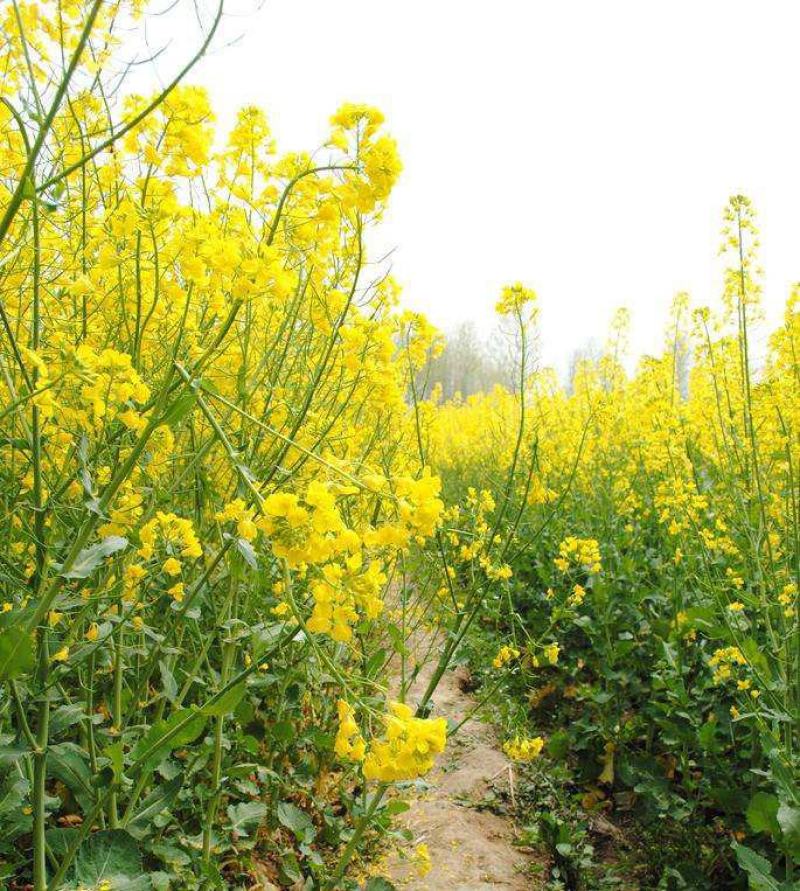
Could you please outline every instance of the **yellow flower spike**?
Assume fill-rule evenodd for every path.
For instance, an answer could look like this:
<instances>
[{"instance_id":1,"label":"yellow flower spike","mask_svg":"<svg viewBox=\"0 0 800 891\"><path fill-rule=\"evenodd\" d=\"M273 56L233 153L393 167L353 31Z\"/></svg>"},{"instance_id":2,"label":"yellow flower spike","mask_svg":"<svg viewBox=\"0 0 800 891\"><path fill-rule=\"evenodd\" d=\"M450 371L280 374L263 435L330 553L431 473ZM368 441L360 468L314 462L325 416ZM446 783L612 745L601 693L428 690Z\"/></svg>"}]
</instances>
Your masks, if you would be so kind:
<instances>
[{"instance_id":1,"label":"yellow flower spike","mask_svg":"<svg viewBox=\"0 0 800 891\"><path fill-rule=\"evenodd\" d=\"M516 736L503 744L503 749L507 756L515 761L526 762L532 761L538 758L544 747L544 739L541 737L530 738L526 737Z\"/></svg>"},{"instance_id":2,"label":"yellow flower spike","mask_svg":"<svg viewBox=\"0 0 800 891\"><path fill-rule=\"evenodd\" d=\"M48 623L51 629L60 623L63 618L63 613L58 612L52 609L48 614Z\"/></svg>"},{"instance_id":3,"label":"yellow flower spike","mask_svg":"<svg viewBox=\"0 0 800 891\"><path fill-rule=\"evenodd\" d=\"M534 306L537 300L537 295L533 290L524 286L520 283L505 286L502 291L501 296L496 305L495 310L499 315L504 316L510 315L521 312L527 305Z\"/></svg>"},{"instance_id":4,"label":"yellow flower spike","mask_svg":"<svg viewBox=\"0 0 800 891\"><path fill-rule=\"evenodd\" d=\"M179 575L181 572L182 565L178 559L171 557L166 560L162 566L162 571L166 574L173 577Z\"/></svg>"},{"instance_id":5,"label":"yellow flower spike","mask_svg":"<svg viewBox=\"0 0 800 891\"><path fill-rule=\"evenodd\" d=\"M520 650L513 646L503 645L500 648L497 654L493 660L492 664L495 669L499 669L520 656Z\"/></svg>"},{"instance_id":6,"label":"yellow flower spike","mask_svg":"<svg viewBox=\"0 0 800 891\"><path fill-rule=\"evenodd\" d=\"M181 603L183 601L185 594L185 587L182 582L178 582L166 591L177 603Z\"/></svg>"},{"instance_id":7,"label":"yellow flower spike","mask_svg":"<svg viewBox=\"0 0 800 891\"><path fill-rule=\"evenodd\" d=\"M584 587L578 584L576 584L571 595L567 598L567 603L572 606L578 606L583 603L586 595L586 591Z\"/></svg>"},{"instance_id":8,"label":"yellow flower spike","mask_svg":"<svg viewBox=\"0 0 800 891\"><path fill-rule=\"evenodd\" d=\"M557 664L560 651L559 644L553 643L548 645L544 649L544 656L551 665Z\"/></svg>"},{"instance_id":9,"label":"yellow flower spike","mask_svg":"<svg viewBox=\"0 0 800 891\"><path fill-rule=\"evenodd\" d=\"M339 722L334 748L337 756L345 760L360 762L364 760L366 749L365 743L355 720L355 714L351 706L341 698L337 703Z\"/></svg>"},{"instance_id":10,"label":"yellow flower spike","mask_svg":"<svg viewBox=\"0 0 800 891\"><path fill-rule=\"evenodd\" d=\"M424 775L433 767L436 756L445 750L447 731L447 723L444 718L424 719L415 717L409 706L398 702L389 702L389 713L384 718L386 733L384 738L371 742L362 766L365 779L389 782L412 779Z\"/></svg>"}]
</instances>

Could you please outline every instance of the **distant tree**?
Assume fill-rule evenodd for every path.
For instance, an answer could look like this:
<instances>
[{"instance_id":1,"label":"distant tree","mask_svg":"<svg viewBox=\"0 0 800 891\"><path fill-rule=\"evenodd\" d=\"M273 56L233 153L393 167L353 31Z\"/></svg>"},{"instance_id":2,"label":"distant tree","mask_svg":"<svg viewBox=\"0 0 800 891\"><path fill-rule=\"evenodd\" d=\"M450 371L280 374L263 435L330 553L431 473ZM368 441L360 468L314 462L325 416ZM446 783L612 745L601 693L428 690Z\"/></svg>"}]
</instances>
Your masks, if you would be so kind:
<instances>
[{"instance_id":1,"label":"distant tree","mask_svg":"<svg viewBox=\"0 0 800 891\"><path fill-rule=\"evenodd\" d=\"M488 342L481 339L473 322L464 322L446 336L446 344L441 354L432 360L425 374L428 391L437 384L441 389L443 399L451 399L457 392L465 397L478 392L487 392L497 384L510 385L510 370L513 366L512 357L504 354L501 341L493 336Z\"/></svg>"},{"instance_id":2,"label":"distant tree","mask_svg":"<svg viewBox=\"0 0 800 891\"><path fill-rule=\"evenodd\" d=\"M691 339L688 325L689 321L689 295L685 292L679 292L673 299L665 344L665 352L672 355L673 371L673 384L683 400L688 397L689 377L691 365Z\"/></svg>"},{"instance_id":3,"label":"distant tree","mask_svg":"<svg viewBox=\"0 0 800 891\"><path fill-rule=\"evenodd\" d=\"M582 365L587 362L595 364L599 362L602 355L602 351L598 342L593 338L586 342L583 346L573 351L569 361L566 379L566 391L571 396L575 389L575 377Z\"/></svg>"}]
</instances>

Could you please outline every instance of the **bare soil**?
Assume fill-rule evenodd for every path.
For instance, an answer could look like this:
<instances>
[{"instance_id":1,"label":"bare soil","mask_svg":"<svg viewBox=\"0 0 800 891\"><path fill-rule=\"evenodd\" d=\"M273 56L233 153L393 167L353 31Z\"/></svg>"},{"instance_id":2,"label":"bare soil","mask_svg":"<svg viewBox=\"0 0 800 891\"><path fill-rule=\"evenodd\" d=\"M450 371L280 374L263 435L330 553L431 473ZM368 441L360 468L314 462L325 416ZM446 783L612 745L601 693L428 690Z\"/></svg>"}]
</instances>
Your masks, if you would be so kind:
<instances>
[{"instance_id":1,"label":"bare soil","mask_svg":"<svg viewBox=\"0 0 800 891\"><path fill-rule=\"evenodd\" d=\"M503 754L494 729L474 716L450 739L445 753L427 779L429 790L410 800L411 808L399 818L415 837L407 854L412 854L416 844L426 843L430 853L432 869L426 876L420 877L413 862L400 851L391 854L382 873L400 888L422 891L500 889L527 891L541 887L532 868L536 864L531 853L514 845L515 830L513 818L487 811L487 794L502 784L513 797L513 766ZM467 677L463 668L444 674L434 696L435 716L446 716L457 723L476 706L473 697L465 692ZM409 704L425 687L433 670L431 666L421 672L408 698Z\"/></svg>"}]
</instances>

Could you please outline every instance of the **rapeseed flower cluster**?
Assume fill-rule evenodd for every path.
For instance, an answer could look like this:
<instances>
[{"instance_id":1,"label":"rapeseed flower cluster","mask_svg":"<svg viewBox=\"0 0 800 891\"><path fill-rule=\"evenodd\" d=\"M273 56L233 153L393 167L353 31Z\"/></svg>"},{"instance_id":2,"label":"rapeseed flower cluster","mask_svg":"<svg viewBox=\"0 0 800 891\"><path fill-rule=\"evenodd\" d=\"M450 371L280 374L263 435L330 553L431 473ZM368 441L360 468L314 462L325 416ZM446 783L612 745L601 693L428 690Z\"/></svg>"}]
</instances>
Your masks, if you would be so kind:
<instances>
[{"instance_id":1,"label":"rapeseed flower cluster","mask_svg":"<svg viewBox=\"0 0 800 891\"><path fill-rule=\"evenodd\" d=\"M510 740L507 740L503 745L503 749L507 756L514 761L523 762L529 762L537 759L540 755L544 747L545 742L542 737L532 737L516 736Z\"/></svg>"},{"instance_id":2,"label":"rapeseed flower cluster","mask_svg":"<svg viewBox=\"0 0 800 891\"><path fill-rule=\"evenodd\" d=\"M337 756L342 759L357 762L363 761L366 753L366 745L355 719L355 714L351 706L344 700L340 699L337 704L338 716L338 727L334 745L334 749Z\"/></svg>"},{"instance_id":3,"label":"rapeseed flower cluster","mask_svg":"<svg viewBox=\"0 0 800 891\"><path fill-rule=\"evenodd\" d=\"M360 552L346 558L343 565L336 563L325 564L322 568L322 577L310 585L314 603L313 611L307 622L307 627L310 631L329 635L335 641L345 642L351 640L353 626L363 616L367 620L374 620L382 613L384 605L381 593L387 578L379 562L373 561L364 569Z\"/></svg>"},{"instance_id":4,"label":"rapeseed flower cluster","mask_svg":"<svg viewBox=\"0 0 800 891\"><path fill-rule=\"evenodd\" d=\"M520 650L514 646L505 645L501 646L493 660L492 664L495 669L500 669L520 656Z\"/></svg>"},{"instance_id":5,"label":"rapeseed flower cluster","mask_svg":"<svg viewBox=\"0 0 800 891\"><path fill-rule=\"evenodd\" d=\"M179 603L184 600L185 584L181 578L185 560L192 561L202 556L203 550L191 520L179 517L173 513L158 511L155 518L144 524L139 531L140 546L136 554L145 562L128 564L124 572L124 599L136 602L140 600L141 586L149 572L159 571L165 581L166 593ZM161 561L158 566L151 566L155 559Z\"/></svg>"},{"instance_id":6,"label":"rapeseed flower cluster","mask_svg":"<svg viewBox=\"0 0 800 891\"><path fill-rule=\"evenodd\" d=\"M598 541L594 539L583 539L568 535L559 545L559 554L554 560L556 567L562 572L567 572L571 567L580 568L589 573L599 573L602 569L599 545Z\"/></svg>"},{"instance_id":7,"label":"rapeseed flower cluster","mask_svg":"<svg viewBox=\"0 0 800 891\"><path fill-rule=\"evenodd\" d=\"M517 282L503 287L500 298L496 304L495 308L497 313L502 316L517 314L521 313L523 309L534 305L537 299L536 293L531 289L526 287L521 283Z\"/></svg>"},{"instance_id":8,"label":"rapeseed flower cluster","mask_svg":"<svg viewBox=\"0 0 800 891\"><path fill-rule=\"evenodd\" d=\"M443 718L415 718L412 708L403 703L390 701L388 713L382 718L385 729L385 736L370 741L367 748L356 724L352 708L344 701L339 702L339 726L335 744L337 755L344 759L363 762L362 768L365 779L390 782L414 779L424 775L433 767L436 755L444 751L447 733L447 721Z\"/></svg>"},{"instance_id":9,"label":"rapeseed flower cluster","mask_svg":"<svg viewBox=\"0 0 800 891\"><path fill-rule=\"evenodd\" d=\"M747 665L747 660L738 647L733 646L716 649L709 660L709 664L714 670L713 677L714 683L721 683L731 678L735 668Z\"/></svg>"}]
</instances>

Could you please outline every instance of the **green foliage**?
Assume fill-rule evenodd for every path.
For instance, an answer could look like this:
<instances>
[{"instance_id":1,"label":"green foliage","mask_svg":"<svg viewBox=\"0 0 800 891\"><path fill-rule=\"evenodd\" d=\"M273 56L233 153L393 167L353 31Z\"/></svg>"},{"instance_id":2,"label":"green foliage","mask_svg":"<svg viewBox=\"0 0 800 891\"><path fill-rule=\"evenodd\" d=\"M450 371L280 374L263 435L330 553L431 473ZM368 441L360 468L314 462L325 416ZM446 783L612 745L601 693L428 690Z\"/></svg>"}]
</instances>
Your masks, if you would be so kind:
<instances>
[{"instance_id":1,"label":"green foliage","mask_svg":"<svg viewBox=\"0 0 800 891\"><path fill-rule=\"evenodd\" d=\"M108 887L122 891L150 891L153 887L150 877L142 874L143 868L142 856L136 841L126 832L119 830L109 830L91 834L78 849L72 872L72 883L66 886L72 888L98 888L102 882L108 882Z\"/></svg>"}]
</instances>

